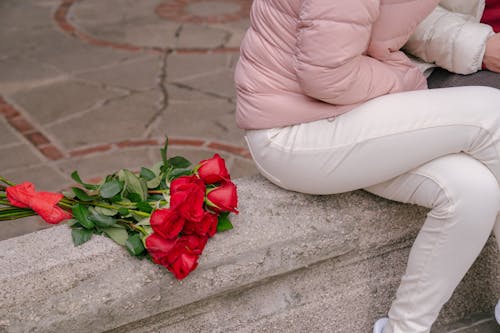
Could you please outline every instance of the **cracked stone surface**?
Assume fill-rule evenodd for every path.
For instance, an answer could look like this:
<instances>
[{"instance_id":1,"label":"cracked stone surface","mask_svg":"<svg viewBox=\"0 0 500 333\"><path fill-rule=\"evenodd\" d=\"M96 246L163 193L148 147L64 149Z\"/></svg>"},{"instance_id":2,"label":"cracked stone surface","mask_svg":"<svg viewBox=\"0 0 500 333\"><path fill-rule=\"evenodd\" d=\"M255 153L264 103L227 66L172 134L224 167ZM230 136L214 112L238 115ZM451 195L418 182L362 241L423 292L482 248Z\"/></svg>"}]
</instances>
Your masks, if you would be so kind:
<instances>
[{"instance_id":1,"label":"cracked stone surface","mask_svg":"<svg viewBox=\"0 0 500 333\"><path fill-rule=\"evenodd\" d=\"M97 85L74 80L61 80L45 85L41 85L35 88L21 91L16 93L11 96L11 100L32 117L38 124L45 125L61 119L76 115L106 100L120 95L120 91L115 91L108 89L103 89Z\"/></svg>"}]
</instances>

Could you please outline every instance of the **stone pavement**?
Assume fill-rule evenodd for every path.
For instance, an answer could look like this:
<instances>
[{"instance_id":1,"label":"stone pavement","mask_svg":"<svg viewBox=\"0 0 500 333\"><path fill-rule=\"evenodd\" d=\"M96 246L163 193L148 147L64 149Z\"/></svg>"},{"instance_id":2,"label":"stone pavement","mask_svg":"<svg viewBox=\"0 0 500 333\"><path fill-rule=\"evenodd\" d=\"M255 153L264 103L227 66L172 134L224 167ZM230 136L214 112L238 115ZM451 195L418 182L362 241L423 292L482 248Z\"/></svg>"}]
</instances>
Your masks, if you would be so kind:
<instances>
[{"instance_id":1,"label":"stone pavement","mask_svg":"<svg viewBox=\"0 0 500 333\"><path fill-rule=\"evenodd\" d=\"M70 173L77 169L85 179L94 179L121 168L135 169L144 165L150 165L159 160L159 149L166 134L170 137L170 153L183 155L196 162L218 152L224 157L234 178L257 173L243 139L243 131L234 124L235 98L232 76L238 53L239 43L248 25L249 0L1 0L0 5L0 123L0 174L15 181L32 181L42 190L59 190L71 184ZM47 227L35 217L21 221L2 222L0 240ZM498 326L491 321L460 324L453 332L498 332Z\"/></svg>"},{"instance_id":2,"label":"stone pavement","mask_svg":"<svg viewBox=\"0 0 500 333\"><path fill-rule=\"evenodd\" d=\"M166 133L170 140L170 154L182 154L195 163L218 152L225 158L233 178L257 173L246 147L242 130L235 126L235 94L233 86L233 70L238 57L239 43L248 25L248 13L251 0L214 1L184 0L165 1L151 0L62 0L2 0L0 4L0 114L0 174L17 182L28 180L45 190L58 190L71 184L70 173L77 169L86 180L102 176L121 168L135 169L152 164L160 159L159 148ZM45 227L43 223L35 219L2 223L0 240Z\"/></svg>"}]
</instances>

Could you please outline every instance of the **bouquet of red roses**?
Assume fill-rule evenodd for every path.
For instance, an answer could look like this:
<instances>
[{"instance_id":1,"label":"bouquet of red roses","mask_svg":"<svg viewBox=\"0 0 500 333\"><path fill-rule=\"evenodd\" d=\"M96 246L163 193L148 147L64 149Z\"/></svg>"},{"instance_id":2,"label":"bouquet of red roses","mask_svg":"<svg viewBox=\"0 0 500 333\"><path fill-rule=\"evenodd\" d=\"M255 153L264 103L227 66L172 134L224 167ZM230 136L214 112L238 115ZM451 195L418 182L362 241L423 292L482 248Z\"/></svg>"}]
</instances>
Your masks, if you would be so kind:
<instances>
[{"instance_id":1,"label":"bouquet of red roses","mask_svg":"<svg viewBox=\"0 0 500 333\"><path fill-rule=\"evenodd\" d=\"M161 151L162 161L149 168L142 167L138 174L124 169L106 177L98 184L90 184L82 181L77 171L73 172L71 176L81 186L62 193L37 192L33 184L28 182L17 185L0 176L0 197L0 220L17 219L37 214L48 223L55 224L67 220L72 230L72 239L76 246L85 243L95 234L107 236L127 249L131 255L139 257L148 257L155 263L166 267L177 279L181 280L197 267L199 258L209 238L219 231L224 231L233 228L228 216L231 212L237 214L237 186L232 182L224 161L217 153L210 159L201 161L191 169L191 162L181 156L167 158L168 137Z\"/></svg>"}]
</instances>

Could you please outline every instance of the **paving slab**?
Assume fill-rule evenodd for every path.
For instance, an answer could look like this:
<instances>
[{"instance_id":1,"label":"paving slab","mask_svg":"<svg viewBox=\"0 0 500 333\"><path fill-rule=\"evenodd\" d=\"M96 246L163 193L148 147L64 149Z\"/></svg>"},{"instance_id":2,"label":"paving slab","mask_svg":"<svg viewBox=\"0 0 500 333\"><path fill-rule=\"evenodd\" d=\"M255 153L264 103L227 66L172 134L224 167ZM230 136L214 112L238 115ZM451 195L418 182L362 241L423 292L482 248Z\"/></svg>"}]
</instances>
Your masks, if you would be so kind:
<instances>
[{"instance_id":1,"label":"paving slab","mask_svg":"<svg viewBox=\"0 0 500 333\"><path fill-rule=\"evenodd\" d=\"M28 217L23 219L18 220L6 221L1 221L0 236L0 241L7 239L12 238L40 230L46 229L51 227L52 225L45 223L41 218L37 217Z\"/></svg>"},{"instance_id":2,"label":"paving slab","mask_svg":"<svg viewBox=\"0 0 500 333\"><path fill-rule=\"evenodd\" d=\"M205 74L220 70L229 67L232 62L232 55L228 54L183 54L175 53L168 56L167 61L167 81L179 81L184 79L195 78Z\"/></svg>"},{"instance_id":3,"label":"paving slab","mask_svg":"<svg viewBox=\"0 0 500 333\"><path fill-rule=\"evenodd\" d=\"M191 102L174 102L170 103L165 111L161 113L155 125L153 132L156 135L162 135L166 134L176 136L188 136L195 137L199 135L198 133L203 133L203 137L211 139L216 139L237 145L244 146L245 142L243 138L244 131L234 126L234 104L222 99L211 99L213 100L202 102L195 101ZM203 121L196 121L196 119L203 119Z\"/></svg>"},{"instance_id":4,"label":"paving slab","mask_svg":"<svg viewBox=\"0 0 500 333\"><path fill-rule=\"evenodd\" d=\"M63 72L69 73L98 68L130 59L144 56L140 53L130 52L124 52L110 48L99 47L87 44L76 38L68 36L59 31L54 26L54 29L46 32L42 35L38 36L36 47L28 51L26 57L43 64L49 64Z\"/></svg>"},{"instance_id":5,"label":"paving slab","mask_svg":"<svg viewBox=\"0 0 500 333\"><path fill-rule=\"evenodd\" d=\"M9 170L37 164L41 163L44 159L31 147L26 144L19 144L5 147L0 149L0 171L4 173Z\"/></svg>"},{"instance_id":6,"label":"paving slab","mask_svg":"<svg viewBox=\"0 0 500 333\"><path fill-rule=\"evenodd\" d=\"M40 165L28 166L9 170L11 171L5 171L0 174L15 183L19 183L27 181L34 183L37 190L44 191L61 191L68 185L73 183L68 174L63 174L55 166L42 164Z\"/></svg>"},{"instance_id":7,"label":"paving slab","mask_svg":"<svg viewBox=\"0 0 500 333\"><path fill-rule=\"evenodd\" d=\"M51 9L46 6L39 5L35 2L27 1L3 0L0 4L0 27L20 28L30 30L38 29L52 26L51 21L46 19L51 13Z\"/></svg>"},{"instance_id":8,"label":"paving slab","mask_svg":"<svg viewBox=\"0 0 500 333\"><path fill-rule=\"evenodd\" d=\"M0 91L4 94L9 94L24 89L29 88L48 83L58 80L64 77L64 73L49 65L40 63L36 61L28 59L24 57L13 56L5 59L0 60Z\"/></svg>"},{"instance_id":9,"label":"paving slab","mask_svg":"<svg viewBox=\"0 0 500 333\"><path fill-rule=\"evenodd\" d=\"M233 81L234 73L231 69L223 69L222 70L215 72L205 74L195 78L181 80L177 81L198 90L211 93L216 95L234 99L236 98L236 92Z\"/></svg>"},{"instance_id":10,"label":"paving slab","mask_svg":"<svg viewBox=\"0 0 500 333\"><path fill-rule=\"evenodd\" d=\"M137 91L142 91L149 90L157 86L158 75L161 71L162 63L162 58L158 55L151 55L140 58L134 59L130 61L124 62L104 68L87 71L76 75L78 77L89 81L101 83L110 86L125 88Z\"/></svg>"},{"instance_id":11,"label":"paving slab","mask_svg":"<svg viewBox=\"0 0 500 333\"><path fill-rule=\"evenodd\" d=\"M171 103L189 103L195 101L201 103L214 100L214 96L210 96L209 94L203 92L197 91L188 86L177 85L173 84L163 84L168 93L168 101Z\"/></svg>"},{"instance_id":12,"label":"paving slab","mask_svg":"<svg viewBox=\"0 0 500 333\"><path fill-rule=\"evenodd\" d=\"M178 43L177 41L176 47L181 48L213 48L222 47L228 41L231 36L229 32L221 29L207 26L196 25L192 24L183 24L181 30L180 28Z\"/></svg>"},{"instance_id":13,"label":"paving slab","mask_svg":"<svg viewBox=\"0 0 500 333\"><path fill-rule=\"evenodd\" d=\"M148 18L150 21L157 17L154 13L154 9L163 1L157 0L143 0L139 1L131 0L87 0L79 2L71 8L70 15L70 19L80 26L84 27L90 24L94 26L116 24L116 25L125 24L129 22L134 22L140 18Z\"/></svg>"},{"instance_id":14,"label":"paving slab","mask_svg":"<svg viewBox=\"0 0 500 333\"><path fill-rule=\"evenodd\" d=\"M142 93L134 93L117 100L113 100L103 106L95 108L76 117L51 125L46 128L49 133L58 138L63 146L68 149L72 149L88 145L106 142L113 142L142 137L146 131L149 124L157 112L156 104L162 95L158 92L146 92Z\"/></svg>"},{"instance_id":15,"label":"paving slab","mask_svg":"<svg viewBox=\"0 0 500 333\"><path fill-rule=\"evenodd\" d=\"M124 93L117 90L105 89L97 85L92 85L84 82L71 79L64 79L52 83L16 93L11 96L12 100L29 114L34 119L40 124L45 125L79 113L92 107L98 105L111 98L124 95Z\"/></svg>"},{"instance_id":16,"label":"paving slab","mask_svg":"<svg viewBox=\"0 0 500 333\"><path fill-rule=\"evenodd\" d=\"M0 117L0 148L5 146L8 145L10 146L14 143L19 143L21 142L19 137L9 124L8 125L4 119Z\"/></svg>"},{"instance_id":17,"label":"paving slab","mask_svg":"<svg viewBox=\"0 0 500 333\"><path fill-rule=\"evenodd\" d=\"M62 172L66 174L70 174L74 171L77 170L83 179L101 178L109 174L111 174L121 169L128 169L134 171L139 171L141 166L151 167L158 159L152 158L152 151L159 152L159 149L151 148L135 148L109 152L104 154L93 154L81 157L75 157L71 159L58 162L57 165Z\"/></svg>"},{"instance_id":18,"label":"paving slab","mask_svg":"<svg viewBox=\"0 0 500 333\"><path fill-rule=\"evenodd\" d=\"M257 174L259 173L257 169L254 161L250 159L239 158L235 157L236 158L233 158L232 162L228 167L228 168L231 172L231 177L235 179L238 178L243 177L248 175Z\"/></svg>"}]
</instances>

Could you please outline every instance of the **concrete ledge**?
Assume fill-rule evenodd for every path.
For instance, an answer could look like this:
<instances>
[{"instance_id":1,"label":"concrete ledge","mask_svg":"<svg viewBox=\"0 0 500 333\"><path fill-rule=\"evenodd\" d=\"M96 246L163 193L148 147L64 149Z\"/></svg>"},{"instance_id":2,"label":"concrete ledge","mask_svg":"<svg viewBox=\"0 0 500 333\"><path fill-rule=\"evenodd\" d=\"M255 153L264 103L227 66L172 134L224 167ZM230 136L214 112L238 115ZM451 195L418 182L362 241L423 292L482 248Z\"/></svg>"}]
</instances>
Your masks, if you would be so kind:
<instances>
[{"instance_id":1,"label":"concrete ledge","mask_svg":"<svg viewBox=\"0 0 500 333\"><path fill-rule=\"evenodd\" d=\"M146 260L134 260L121 248L105 237L98 237L77 248L72 246L69 228L60 226L0 242L0 332L99 332L113 329L117 332L242 331L272 331L285 332L305 330L336 332L365 332L375 317L386 314L405 266L409 249L424 220L427 209L386 200L361 190L332 196L313 196L282 190L259 176L237 179L240 199L240 215L233 217L235 229L215 236L207 245L196 270L180 283L170 273ZM491 236L483 252L439 318L439 323L446 323L473 313L489 311L500 293L500 270L496 245ZM358 321L351 320L355 314L362 316ZM222 321L221 316L226 316L233 321Z\"/></svg>"}]
</instances>

